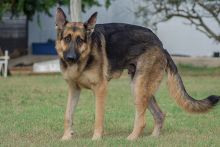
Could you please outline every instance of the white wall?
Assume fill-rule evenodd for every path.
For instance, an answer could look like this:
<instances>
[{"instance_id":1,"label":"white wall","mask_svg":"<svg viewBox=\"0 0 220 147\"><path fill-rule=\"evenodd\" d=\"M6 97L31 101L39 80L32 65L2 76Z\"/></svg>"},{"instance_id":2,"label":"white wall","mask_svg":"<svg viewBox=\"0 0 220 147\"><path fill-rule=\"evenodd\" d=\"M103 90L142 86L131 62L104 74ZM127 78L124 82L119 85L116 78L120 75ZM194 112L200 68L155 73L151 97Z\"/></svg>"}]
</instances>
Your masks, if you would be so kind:
<instances>
[{"instance_id":1,"label":"white wall","mask_svg":"<svg viewBox=\"0 0 220 147\"><path fill-rule=\"evenodd\" d=\"M162 41L164 45L164 48L168 49L169 52L175 54L182 54L194 56L211 56L214 51L220 51L220 45L208 38L200 32L196 31L194 27L187 25L185 25L183 20L179 19L172 19L171 21L164 23L160 24L156 33ZM115 0L112 4L109 9L102 7L93 7L85 12L82 16L83 20L86 20L93 12L98 11L98 23L107 23L114 22L129 23L134 24L141 25L140 21L133 14L134 10L133 6L137 4L132 0ZM33 21L29 22L29 39L28 44L29 42L29 48L32 42L44 42L50 39L55 39L56 34L54 24L55 17L49 17L44 14L40 14L40 20L42 28L40 28L37 23L37 15L33 16ZM56 8L51 9L51 14L55 14ZM64 8L65 12L68 13L68 9ZM220 29L216 27L216 30ZM103 0L98 1L103 2ZM212 24L212 22L209 23Z\"/></svg>"}]
</instances>

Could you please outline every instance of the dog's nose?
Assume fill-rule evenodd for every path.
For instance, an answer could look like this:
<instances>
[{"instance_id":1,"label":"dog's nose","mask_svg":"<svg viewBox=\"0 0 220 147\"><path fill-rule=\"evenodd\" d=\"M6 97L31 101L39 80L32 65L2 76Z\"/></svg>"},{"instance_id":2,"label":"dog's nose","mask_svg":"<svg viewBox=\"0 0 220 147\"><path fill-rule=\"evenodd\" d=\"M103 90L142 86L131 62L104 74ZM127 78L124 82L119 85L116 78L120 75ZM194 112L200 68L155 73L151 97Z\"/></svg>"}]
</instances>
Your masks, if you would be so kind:
<instances>
[{"instance_id":1,"label":"dog's nose","mask_svg":"<svg viewBox=\"0 0 220 147\"><path fill-rule=\"evenodd\" d=\"M72 55L67 54L69 55L66 56L66 60L69 62L73 62L75 59L76 58Z\"/></svg>"},{"instance_id":2,"label":"dog's nose","mask_svg":"<svg viewBox=\"0 0 220 147\"><path fill-rule=\"evenodd\" d=\"M74 50L70 50L64 53L64 57L67 62L76 62L78 59L78 55Z\"/></svg>"}]
</instances>

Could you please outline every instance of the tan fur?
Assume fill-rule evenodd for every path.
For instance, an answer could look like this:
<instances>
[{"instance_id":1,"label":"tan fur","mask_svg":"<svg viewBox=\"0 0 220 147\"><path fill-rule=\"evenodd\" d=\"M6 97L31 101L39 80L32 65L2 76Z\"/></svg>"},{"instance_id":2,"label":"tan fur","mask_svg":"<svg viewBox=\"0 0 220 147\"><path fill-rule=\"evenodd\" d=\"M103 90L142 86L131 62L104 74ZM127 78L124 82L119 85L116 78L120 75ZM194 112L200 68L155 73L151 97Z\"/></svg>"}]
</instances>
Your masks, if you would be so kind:
<instances>
[{"instance_id":1,"label":"tan fur","mask_svg":"<svg viewBox=\"0 0 220 147\"><path fill-rule=\"evenodd\" d=\"M67 82L69 86L73 84L74 82L75 88L81 89L84 88L91 89L96 97L96 110L94 132L93 139L98 139L102 137L103 130L104 112L104 108L106 92L107 87L108 71L108 64L105 51L105 48L101 48L102 52L98 52L96 44L92 49L90 44L83 44L80 49L79 47L80 59L80 63L69 66L68 63L63 63L68 65L68 68L65 67L61 65L62 73L64 78ZM73 121L69 121L73 118L69 115L72 115L72 110L71 106L74 106L71 103L72 96L68 96L70 97L68 101L65 117L64 126L64 134L62 138L64 140L70 139L73 135L73 132L71 128L72 122ZM63 41L62 41L57 40L56 45L57 51L60 56L61 59L63 59L62 55L65 50L67 47ZM89 59L89 55L92 55L94 58L94 62L92 66L93 67L89 69L85 69L86 64ZM79 36L80 31L72 32L68 32L69 30L64 33L64 35L72 34L74 40L74 36ZM101 46L105 47L105 43L104 38L100 38L102 39L102 44ZM69 91L74 91L70 89ZM75 105L74 105L75 108L77 106ZM79 25L81 24L76 24Z\"/></svg>"},{"instance_id":2,"label":"tan fur","mask_svg":"<svg viewBox=\"0 0 220 147\"><path fill-rule=\"evenodd\" d=\"M208 111L212 107L208 101L204 100L193 100L184 89L182 83L182 81L179 75L177 74L175 75L169 72L168 73L168 85L171 96L175 99L178 105L182 107L185 111L195 113L203 113Z\"/></svg>"},{"instance_id":3,"label":"tan fur","mask_svg":"<svg viewBox=\"0 0 220 147\"><path fill-rule=\"evenodd\" d=\"M132 92L133 90L135 100L136 112L134 127L133 132L129 135L128 139L132 140L137 138L141 133L145 125L145 111L147 107L150 97L155 93L158 88L163 76L165 68L166 61L164 56L161 51L160 48L154 47L139 57L137 63L137 73L132 82L133 87ZM78 88L87 88L93 90L96 97L96 115L94 132L93 139L97 139L101 138L103 132L104 110L105 97L106 93L107 85L108 80L112 78L117 78L121 75L122 71L111 73L108 70L108 64L105 51L101 53L97 52L97 49L93 48L90 53L94 55L96 63L91 69L84 71L84 69L87 58L83 59L86 60L79 65L77 64L65 69L65 67L62 71L64 78L68 83L75 83ZM65 122L65 126L69 126L69 123ZM104 40L102 43L104 47ZM149 60L145 60L147 57ZM65 138L65 133L63 138ZM65 128L70 128L66 127Z\"/></svg>"},{"instance_id":4,"label":"tan fur","mask_svg":"<svg viewBox=\"0 0 220 147\"><path fill-rule=\"evenodd\" d=\"M70 83L69 82L68 98L66 110L64 118L64 134L62 138L62 140L66 140L71 138L74 132L72 131L72 127L73 117L74 111L78 103L78 101L80 93L80 89L77 88L76 85L74 85Z\"/></svg>"},{"instance_id":5,"label":"tan fur","mask_svg":"<svg viewBox=\"0 0 220 147\"><path fill-rule=\"evenodd\" d=\"M107 89L107 81L103 81L103 83L102 83L95 88L94 93L95 91L96 101L95 122L93 138L92 139L94 140L99 139L101 138L103 134L104 120L104 114L105 100Z\"/></svg>"},{"instance_id":6,"label":"tan fur","mask_svg":"<svg viewBox=\"0 0 220 147\"><path fill-rule=\"evenodd\" d=\"M140 136L140 135L144 128L146 123L145 116L145 112L149 102L151 98L155 93L159 87L160 84L164 74L166 62L166 58L158 47L154 47L149 50L149 51L145 53L138 59L136 73L134 78L132 82L133 94L134 94L136 111L135 116L134 127L132 132L128 137L129 140L133 140Z\"/></svg>"},{"instance_id":7,"label":"tan fur","mask_svg":"<svg viewBox=\"0 0 220 147\"><path fill-rule=\"evenodd\" d=\"M58 13L56 21L58 26L57 31L57 35L56 48L60 59L62 74L69 87L69 91L67 105L64 120L64 134L62 138L64 140L70 139L74 134L72 127L73 112L77 104L81 89L86 88L92 90L96 98L95 120L93 138L93 141L102 138L104 127L104 119L105 99L107 92L108 81L109 81L113 78L119 78L125 68L128 69L129 74L131 74L131 87L134 98L135 112L135 117L133 130L127 139L132 140L137 139L143 131L146 124L145 116L145 112L147 108L149 109L154 118L155 123L152 135L157 136L159 135L164 122L165 114L162 112L157 103L154 96L159 87L166 70L168 74L168 85L171 96L175 98L176 102L188 112L206 112L212 107L210 103L215 103L218 99L218 97L212 96L204 100L196 100L189 96L185 90L181 78L178 73L177 69L170 56L162 47L160 44L156 45L151 42L151 44L146 43L141 44L142 49L138 48L136 49L137 55L129 60L129 64L124 65L124 63L115 69L106 52L106 42L104 35L99 32L95 32L101 34L94 34L93 39L90 35L94 29L97 13L94 13L86 23L86 29L83 23L73 23L64 21L65 17L62 11L58 8ZM63 57L70 51L74 51L75 56L73 61L68 61L68 56ZM77 38L81 38L81 43L77 43ZM115 58L114 62L118 62L119 58ZM76 53L80 55L76 59ZM70 42L68 42L69 38L71 35Z\"/></svg>"}]
</instances>

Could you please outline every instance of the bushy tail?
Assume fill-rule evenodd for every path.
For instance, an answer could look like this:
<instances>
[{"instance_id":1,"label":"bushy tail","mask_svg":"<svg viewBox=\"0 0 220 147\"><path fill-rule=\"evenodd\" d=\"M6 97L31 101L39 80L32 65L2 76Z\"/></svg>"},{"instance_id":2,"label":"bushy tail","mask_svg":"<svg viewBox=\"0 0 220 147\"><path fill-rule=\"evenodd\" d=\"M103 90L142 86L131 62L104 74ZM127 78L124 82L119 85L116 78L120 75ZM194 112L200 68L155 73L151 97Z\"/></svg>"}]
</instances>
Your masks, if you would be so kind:
<instances>
[{"instance_id":1,"label":"bushy tail","mask_svg":"<svg viewBox=\"0 0 220 147\"><path fill-rule=\"evenodd\" d=\"M201 113L206 112L215 105L217 104L220 98L219 96L216 96L212 95L206 98L201 100L197 100L191 97L186 91L181 78L179 74L176 66L174 62L167 51L165 49L165 53L167 60L167 66L166 70L168 74L168 83L169 91L172 97L175 98L176 101L178 105L182 107L185 111L195 113Z\"/></svg>"}]
</instances>

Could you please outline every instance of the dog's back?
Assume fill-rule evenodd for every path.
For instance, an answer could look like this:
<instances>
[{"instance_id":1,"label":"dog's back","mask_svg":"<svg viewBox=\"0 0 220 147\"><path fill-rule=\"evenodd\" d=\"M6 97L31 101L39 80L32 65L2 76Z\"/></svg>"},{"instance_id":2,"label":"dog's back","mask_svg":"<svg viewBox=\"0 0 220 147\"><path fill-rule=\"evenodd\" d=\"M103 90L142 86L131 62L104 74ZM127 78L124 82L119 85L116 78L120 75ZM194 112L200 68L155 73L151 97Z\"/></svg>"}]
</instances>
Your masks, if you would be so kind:
<instances>
[{"instance_id":1,"label":"dog's back","mask_svg":"<svg viewBox=\"0 0 220 147\"><path fill-rule=\"evenodd\" d=\"M100 139L103 135L105 98L107 93L107 89L108 81L113 78L119 77L123 70L127 68L131 76L131 87L135 105L135 118L133 131L128 137L129 140L137 139L143 131L143 129L146 125L145 114L146 109L148 108L154 117L155 124L152 136L159 136L164 120L165 116L159 107L154 96L160 85L166 71L168 75L168 85L171 95L182 108L187 111L193 113L205 113L218 103L220 97L213 95L201 100L197 100L190 96L186 91L176 66L169 54L166 50L164 50L161 42L155 34L149 29L139 26L118 23L104 24L100 24L96 25L97 13L94 13L85 23L79 22L68 22L62 9L58 8L56 16L57 35L56 48L60 58L63 75L69 86L69 92L64 124L65 131L62 139L65 140L70 139L74 134L71 127L72 123L72 114L77 104L81 89L86 88L91 89L94 93L96 97L95 126L93 137L94 140Z\"/></svg>"},{"instance_id":2,"label":"dog's back","mask_svg":"<svg viewBox=\"0 0 220 147\"><path fill-rule=\"evenodd\" d=\"M112 71L113 70L119 70L123 69L128 68L131 63L133 64L135 59L140 55L144 53L145 51L154 46L156 46L162 49L162 44L158 37L149 29L139 26L127 24L119 23L109 23L107 24L97 24L95 28L95 32L100 32L105 36L106 44L106 49L107 57L111 66Z\"/></svg>"}]
</instances>

